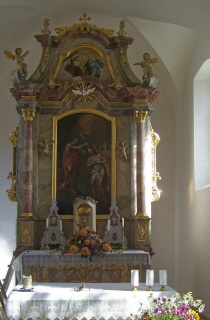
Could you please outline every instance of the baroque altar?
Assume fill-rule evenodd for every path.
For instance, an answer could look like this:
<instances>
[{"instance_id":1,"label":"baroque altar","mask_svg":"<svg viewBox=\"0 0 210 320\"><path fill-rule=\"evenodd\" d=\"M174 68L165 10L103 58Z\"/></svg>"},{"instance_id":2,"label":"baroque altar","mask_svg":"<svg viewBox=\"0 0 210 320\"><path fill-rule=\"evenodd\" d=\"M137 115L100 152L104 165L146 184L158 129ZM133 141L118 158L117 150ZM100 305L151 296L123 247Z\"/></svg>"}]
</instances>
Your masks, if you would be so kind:
<instances>
[{"instance_id":1,"label":"baroque altar","mask_svg":"<svg viewBox=\"0 0 210 320\"><path fill-rule=\"evenodd\" d=\"M26 59L29 53L22 54L22 49L18 49L13 57L17 63L17 67L11 74L13 86L10 90L16 101L16 109L19 115L19 125L11 135L14 150L13 169L10 174L12 186L8 194L10 200L17 201L17 246L15 252L16 256L25 251L43 249L47 241L51 244L61 245L60 233L52 219L57 219L62 225L62 241L71 237L79 220L91 224L96 230L104 233L107 241L119 248L123 244L131 250L144 251L154 255L151 245L151 202L159 200L161 192L156 185L160 177L156 169L156 147L160 140L152 127L151 120L153 109L152 105L160 93L156 89L158 81L152 66L158 62L158 58L151 58L147 52L143 56L143 61L134 64L143 68L143 79L138 79L131 70L127 56L127 51L134 39L127 36L125 21L120 21L118 31L102 28L88 22L92 19L83 13L79 23L69 27L55 28L56 35L51 34L49 19L45 19L41 33L34 36L43 49L39 65L32 75L28 76ZM49 222L52 231L49 239L47 231ZM11 53L5 50L6 57L12 58ZM37 278L46 273L42 269ZM50 258L47 250L45 259ZM107 218L111 223L110 227L107 223ZM120 257L128 256L124 253Z\"/></svg>"}]
</instances>

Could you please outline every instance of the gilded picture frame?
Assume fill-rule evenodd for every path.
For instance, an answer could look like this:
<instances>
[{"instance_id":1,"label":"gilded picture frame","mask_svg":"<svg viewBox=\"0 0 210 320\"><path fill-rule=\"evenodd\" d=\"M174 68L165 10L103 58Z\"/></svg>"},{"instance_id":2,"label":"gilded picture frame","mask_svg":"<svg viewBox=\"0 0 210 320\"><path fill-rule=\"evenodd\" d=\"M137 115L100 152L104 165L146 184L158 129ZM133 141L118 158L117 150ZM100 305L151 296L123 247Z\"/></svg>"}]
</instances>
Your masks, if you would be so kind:
<instances>
[{"instance_id":1,"label":"gilded picture frame","mask_svg":"<svg viewBox=\"0 0 210 320\"><path fill-rule=\"evenodd\" d=\"M116 198L116 154L115 150L116 142L116 118L106 114L97 110L84 109L75 109L53 117L53 139L55 142L53 148L52 183L52 198L56 199L59 210L58 213L63 216L73 217L73 203L77 197L90 197L97 201L96 210L97 219L107 217L112 198Z\"/></svg>"}]
</instances>

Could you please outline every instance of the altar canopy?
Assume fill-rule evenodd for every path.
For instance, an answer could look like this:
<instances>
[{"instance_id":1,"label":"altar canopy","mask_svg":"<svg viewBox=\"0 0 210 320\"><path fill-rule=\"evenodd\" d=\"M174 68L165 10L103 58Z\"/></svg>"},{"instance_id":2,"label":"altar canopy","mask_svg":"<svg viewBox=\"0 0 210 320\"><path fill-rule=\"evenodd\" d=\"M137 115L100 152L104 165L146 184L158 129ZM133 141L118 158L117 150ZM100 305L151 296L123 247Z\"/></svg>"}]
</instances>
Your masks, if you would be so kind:
<instances>
[{"instance_id":1,"label":"altar canopy","mask_svg":"<svg viewBox=\"0 0 210 320\"><path fill-rule=\"evenodd\" d=\"M45 18L40 33L34 36L43 49L40 62L33 74L29 76L27 72L27 53L23 55L20 49L14 57L19 63L12 73L13 86L10 90L16 101L16 109L19 115L19 125L11 135L11 141L14 141L14 169L11 173L12 187L8 195L12 201L17 201L17 241L16 256L26 250L37 250L63 244L65 240L70 238L75 231L78 222L89 224L98 231L105 233L105 239L119 248L148 251L152 256L151 237L151 202L159 200L160 194L156 182L160 177L156 170L156 149L159 139L151 125L152 105L160 93L156 89L158 81L152 66L159 61L146 53L138 59L143 61L135 63L137 69L142 67L142 79L138 79L130 69L127 52L134 39L127 35L125 21L119 21L119 28L116 32L90 23L91 18L84 14L79 18L79 23L64 27L57 27L54 32L50 28L50 20ZM107 229L107 217L111 219L111 229ZM54 220L60 222L61 230L54 224ZM5 50L5 55L11 59L11 53ZM74 206L79 198L79 207ZM57 205L54 213L53 205Z\"/></svg>"}]
</instances>

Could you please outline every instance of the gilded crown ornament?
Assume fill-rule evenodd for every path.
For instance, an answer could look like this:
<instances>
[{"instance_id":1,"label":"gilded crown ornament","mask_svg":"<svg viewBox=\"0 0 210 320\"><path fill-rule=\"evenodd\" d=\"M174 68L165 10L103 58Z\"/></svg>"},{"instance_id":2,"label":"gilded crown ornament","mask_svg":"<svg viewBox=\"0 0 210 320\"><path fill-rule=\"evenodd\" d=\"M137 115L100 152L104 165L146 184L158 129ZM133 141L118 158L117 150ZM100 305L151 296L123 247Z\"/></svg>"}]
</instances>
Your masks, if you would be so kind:
<instances>
[{"instance_id":1,"label":"gilded crown ornament","mask_svg":"<svg viewBox=\"0 0 210 320\"><path fill-rule=\"evenodd\" d=\"M102 28L97 27L94 23L94 25L88 24L90 23L86 22L91 20L90 16L89 18L85 12L81 18L80 16L79 20L82 22L79 24L74 24L70 27L67 27L69 26L59 28L55 28L55 30L58 35L58 36L62 36L64 34L69 31L74 31L79 28L82 34L83 33L87 33L91 31L91 29L93 29L98 30L111 37L113 35L114 31L115 30L110 29Z\"/></svg>"}]
</instances>

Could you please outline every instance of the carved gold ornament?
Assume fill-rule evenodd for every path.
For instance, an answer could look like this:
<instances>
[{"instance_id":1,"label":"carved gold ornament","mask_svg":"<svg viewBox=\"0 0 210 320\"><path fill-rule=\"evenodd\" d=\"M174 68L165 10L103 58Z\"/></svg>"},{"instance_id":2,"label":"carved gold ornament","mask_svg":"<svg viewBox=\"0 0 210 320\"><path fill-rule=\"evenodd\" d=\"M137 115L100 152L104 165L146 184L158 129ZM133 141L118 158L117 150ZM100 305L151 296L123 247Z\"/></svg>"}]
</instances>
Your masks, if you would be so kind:
<instances>
[{"instance_id":1,"label":"carved gold ornament","mask_svg":"<svg viewBox=\"0 0 210 320\"><path fill-rule=\"evenodd\" d=\"M36 110L35 109L31 109L27 108L25 109L21 109L22 111L23 117L25 122L26 121L33 121L35 117L36 113Z\"/></svg>"},{"instance_id":2,"label":"carved gold ornament","mask_svg":"<svg viewBox=\"0 0 210 320\"><path fill-rule=\"evenodd\" d=\"M92 281L89 277L90 273L90 272L94 272L94 269L98 275L98 270L104 271L105 270L110 270L114 272L117 268L121 271L120 280L123 283L127 281L128 273L128 266L125 264L102 265L91 265L87 264L89 265L75 265L53 266L44 266L43 269L43 276L44 282L50 282L50 278L51 270L67 270L69 275L73 275L73 272L76 276L76 280L74 277L74 282L80 283L84 282L87 283L91 283Z\"/></svg>"},{"instance_id":3,"label":"carved gold ornament","mask_svg":"<svg viewBox=\"0 0 210 320\"><path fill-rule=\"evenodd\" d=\"M7 179L11 179L12 182L11 187L8 191L7 189L6 191L8 195L9 200L13 202L15 202L17 200L16 197L16 177L17 176L13 175L12 171L10 171L7 177Z\"/></svg>"},{"instance_id":4,"label":"carved gold ornament","mask_svg":"<svg viewBox=\"0 0 210 320\"><path fill-rule=\"evenodd\" d=\"M79 98L76 101L76 103L81 103L85 105L88 101L92 101L93 99L93 97L92 96L95 89L92 84L86 83L84 80L83 82L79 84L74 86L74 89L72 89L73 94L77 96Z\"/></svg>"},{"instance_id":5,"label":"carved gold ornament","mask_svg":"<svg viewBox=\"0 0 210 320\"><path fill-rule=\"evenodd\" d=\"M151 148L152 158L152 193L151 200L152 202L157 201L160 199L161 193L162 191L158 189L157 184L157 180L161 180L161 178L158 171L157 173L156 170L156 148L160 140L160 138L158 134L154 132L153 128L151 126L150 130L151 134L152 150Z\"/></svg>"},{"instance_id":6,"label":"carved gold ornament","mask_svg":"<svg viewBox=\"0 0 210 320\"><path fill-rule=\"evenodd\" d=\"M13 148L12 163L12 171L9 172L7 178L7 179L11 179L12 182L11 187L9 190L6 190L9 200L13 202L17 201L16 196L16 154L17 140L19 128L19 124L18 124L13 132L11 132L11 133L8 139L9 139L12 144Z\"/></svg>"},{"instance_id":7,"label":"carved gold ornament","mask_svg":"<svg viewBox=\"0 0 210 320\"><path fill-rule=\"evenodd\" d=\"M138 223L138 241L145 241L146 237L146 225L141 223Z\"/></svg>"},{"instance_id":8,"label":"carved gold ornament","mask_svg":"<svg viewBox=\"0 0 210 320\"><path fill-rule=\"evenodd\" d=\"M22 224L22 242L31 242L31 225L29 224Z\"/></svg>"},{"instance_id":9,"label":"carved gold ornament","mask_svg":"<svg viewBox=\"0 0 210 320\"><path fill-rule=\"evenodd\" d=\"M119 27L119 31L117 32L118 36L124 37L128 34L127 33L125 30L125 22L126 21L122 20L121 19Z\"/></svg>"},{"instance_id":10,"label":"carved gold ornament","mask_svg":"<svg viewBox=\"0 0 210 320\"><path fill-rule=\"evenodd\" d=\"M47 35L51 34L51 32L49 28L50 23L48 18L45 18L43 21L43 25L44 27L41 31L43 35Z\"/></svg>"},{"instance_id":11,"label":"carved gold ornament","mask_svg":"<svg viewBox=\"0 0 210 320\"><path fill-rule=\"evenodd\" d=\"M126 59L124 55L124 52L121 46L120 51L120 61L123 66L126 62Z\"/></svg>"},{"instance_id":12,"label":"carved gold ornament","mask_svg":"<svg viewBox=\"0 0 210 320\"><path fill-rule=\"evenodd\" d=\"M82 17L79 18L79 20L83 23L77 24L73 24L73 26L69 27L67 27L55 28L55 30L58 35L58 36L62 36L64 34L69 31L74 31L79 28L82 34L83 33L87 33L91 31L91 29L95 29L98 30L111 37L113 35L114 31L115 30L110 29L100 28L95 25L96 24L92 25L87 22L91 20L90 16L89 18L85 12Z\"/></svg>"},{"instance_id":13,"label":"carved gold ornament","mask_svg":"<svg viewBox=\"0 0 210 320\"><path fill-rule=\"evenodd\" d=\"M135 111L134 114L134 121L135 119L136 123L140 123L144 124L146 120L148 113L147 111Z\"/></svg>"}]
</instances>

